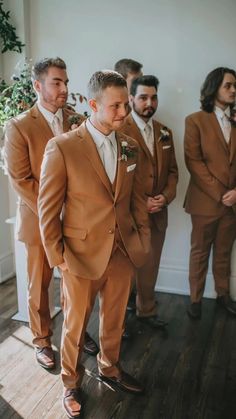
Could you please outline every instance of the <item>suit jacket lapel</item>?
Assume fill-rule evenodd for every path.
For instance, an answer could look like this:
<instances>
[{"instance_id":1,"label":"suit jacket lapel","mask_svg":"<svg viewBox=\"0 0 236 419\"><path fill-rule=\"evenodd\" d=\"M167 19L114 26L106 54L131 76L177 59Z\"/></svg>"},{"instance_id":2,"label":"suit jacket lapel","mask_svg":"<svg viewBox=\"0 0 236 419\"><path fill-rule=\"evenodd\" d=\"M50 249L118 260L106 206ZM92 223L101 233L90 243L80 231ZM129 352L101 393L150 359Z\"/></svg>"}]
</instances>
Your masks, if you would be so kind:
<instances>
[{"instance_id":1,"label":"suit jacket lapel","mask_svg":"<svg viewBox=\"0 0 236 419\"><path fill-rule=\"evenodd\" d=\"M121 188L124 178L127 168L127 162L121 160L121 144L122 140L126 141L126 139L124 139L120 133L116 132L117 146L118 155L117 168L117 176L115 192L115 199L116 199L121 189Z\"/></svg>"},{"instance_id":2,"label":"suit jacket lapel","mask_svg":"<svg viewBox=\"0 0 236 419\"><path fill-rule=\"evenodd\" d=\"M54 137L54 135L46 120L41 113L38 108L36 104L31 108L30 112L33 119L34 117L34 123L38 125L39 132L42 133L42 138L46 139L46 142L50 139Z\"/></svg>"},{"instance_id":3,"label":"suit jacket lapel","mask_svg":"<svg viewBox=\"0 0 236 419\"><path fill-rule=\"evenodd\" d=\"M69 114L67 114L66 109L64 109L62 110L63 114L63 131L64 133L68 132L70 128L70 124L68 120Z\"/></svg>"},{"instance_id":4,"label":"suit jacket lapel","mask_svg":"<svg viewBox=\"0 0 236 419\"><path fill-rule=\"evenodd\" d=\"M154 139L156 148L157 158L157 163L158 177L158 181L160 178L162 168L163 158L162 142L158 139L160 139L160 131L161 127L159 123L157 121L153 120L154 128Z\"/></svg>"},{"instance_id":5,"label":"suit jacket lapel","mask_svg":"<svg viewBox=\"0 0 236 419\"><path fill-rule=\"evenodd\" d=\"M214 112L213 112L209 114L210 122L213 126L216 134L224 148L227 153L229 153L229 150L226 142L222 131L216 116Z\"/></svg>"},{"instance_id":6,"label":"suit jacket lapel","mask_svg":"<svg viewBox=\"0 0 236 419\"><path fill-rule=\"evenodd\" d=\"M236 127L232 126L231 131L231 137L230 154L230 164L235 157L236 151Z\"/></svg>"},{"instance_id":7,"label":"suit jacket lapel","mask_svg":"<svg viewBox=\"0 0 236 419\"><path fill-rule=\"evenodd\" d=\"M83 138L84 142L83 147L83 151L86 155L87 157L90 161L95 171L96 171L102 182L105 186L110 194L113 196L111 183L107 175L100 157L97 150L96 146L93 140L86 127L86 125L84 121L80 126L77 131L77 135L82 138Z\"/></svg>"}]
</instances>

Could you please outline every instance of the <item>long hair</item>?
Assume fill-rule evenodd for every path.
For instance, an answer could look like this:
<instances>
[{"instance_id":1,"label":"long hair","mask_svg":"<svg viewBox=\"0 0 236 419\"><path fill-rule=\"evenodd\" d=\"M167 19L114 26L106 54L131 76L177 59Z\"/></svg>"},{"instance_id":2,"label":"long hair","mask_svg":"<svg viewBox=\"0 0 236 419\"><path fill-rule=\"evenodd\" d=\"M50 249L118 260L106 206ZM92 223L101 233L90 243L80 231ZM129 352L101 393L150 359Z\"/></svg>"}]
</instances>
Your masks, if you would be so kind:
<instances>
[{"instance_id":1,"label":"long hair","mask_svg":"<svg viewBox=\"0 0 236 419\"><path fill-rule=\"evenodd\" d=\"M219 67L210 72L207 76L202 86L201 91L200 101L201 103L201 109L209 113L213 112L215 104L215 101L218 90L220 87L223 81L225 74L228 73L232 74L235 78L236 80L236 72L232 69L231 69L224 67ZM232 104L233 108L234 104Z\"/></svg>"}]
</instances>

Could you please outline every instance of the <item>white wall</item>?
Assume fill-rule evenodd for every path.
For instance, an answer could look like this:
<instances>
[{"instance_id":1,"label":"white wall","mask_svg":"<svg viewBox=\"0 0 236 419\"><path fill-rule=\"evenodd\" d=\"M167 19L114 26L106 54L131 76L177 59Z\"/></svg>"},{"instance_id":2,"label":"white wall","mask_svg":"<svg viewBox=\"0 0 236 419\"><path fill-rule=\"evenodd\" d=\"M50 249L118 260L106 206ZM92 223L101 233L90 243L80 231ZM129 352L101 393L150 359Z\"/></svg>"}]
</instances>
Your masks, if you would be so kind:
<instances>
[{"instance_id":1,"label":"white wall","mask_svg":"<svg viewBox=\"0 0 236 419\"><path fill-rule=\"evenodd\" d=\"M47 56L60 56L67 62L71 91L78 91L86 96L86 85L89 78L94 71L104 68L111 68L118 59L126 57L136 59L144 64L145 73L154 74L160 79L158 119L173 129L180 172L180 179L177 198L170 208L169 227L161 264L159 283L159 289L180 293L188 293L188 267L190 224L189 216L184 213L182 205L189 176L184 166L182 145L185 115L199 109L199 93L200 87L207 73L217 66L227 66L236 68L235 40L236 16L236 0L230 0L154 0L122 0L118 1L104 0L87 2L83 0L23 0L30 17L30 43L28 47L34 60ZM212 278L209 274L206 292L207 297L213 295Z\"/></svg>"}]
</instances>

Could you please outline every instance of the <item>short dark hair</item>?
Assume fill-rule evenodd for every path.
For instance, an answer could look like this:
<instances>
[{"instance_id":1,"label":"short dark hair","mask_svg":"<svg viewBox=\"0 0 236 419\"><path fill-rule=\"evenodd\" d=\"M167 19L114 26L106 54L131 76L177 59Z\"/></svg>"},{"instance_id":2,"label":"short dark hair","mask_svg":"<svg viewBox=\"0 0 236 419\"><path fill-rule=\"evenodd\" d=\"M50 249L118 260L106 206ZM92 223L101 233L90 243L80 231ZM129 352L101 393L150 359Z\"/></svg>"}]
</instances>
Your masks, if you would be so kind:
<instances>
[{"instance_id":1,"label":"short dark hair","mask_svg":"<svg viewBox=\"0 0 236 419\"><path fill-rule=\"evenodd\" d=\"M127 85L126 81L122 75L115 71L111 70L101 70L103 71L98 71L93 74L89 81L88 86L88 97L89 99L96 98L100 96L101 92L107 88L108 87L114 86L119 87L127 87Z\"/></svg>"},{"instance_id":2,"label":"short dark hair","mask_svg":"<svg viewBox=\"0 0 236 419\"><path fill-rule=\"evenodd\" d=\"M143 66L142 64L132 59L129 59L125 58L120 60L115 64L114 69L116 71L119 73L126 79L128 75L128 73L136 73L140 72Z\"/></svg>"},{"instance_id":3,"label":"short dark hair","mask_svg":"<svg viewBox=\"0 0 236 419\"><path fill-rule=\"evenodd\" d=\"M137 87L140 85L146 86L153 87L157 90L159 85L159 81L158 78L152 75L144 75L134 79L131 84L130 90L130 94L134 97L137 91Z\"/></svg>"},{"instance_id":4,"label":"short dark hair","mask_svg":"<svg viewBox=\"0 0 236 419\"><path fill-rule=\"evenodd\" d=\"M47 74L49 68L51 67L55 67L66 70L66 65L64 61L61 58L57 57L55 58L46 58L39 60L41 61L36 62L32 68L32 80L39 80L43 74Z\"/></svg>"},{"instance_id":5,"label":"short dark hair","mask_svg":"<svg viewBox=\"0 0 236 419\"><path fill-rule=\"evenodd\" d=\"M209 113L213 112L215 104L215 101L218 90L220 87L223 81L224 77L226 73L232 74L235 78L236 80L236 72L232 69L230 69L226 67L218 67L209 73L206 78L202 86L201 91L200 101L201 103L201 109ZM234 106L234 104L231 105Z\"/></svg>"}]
</instances>

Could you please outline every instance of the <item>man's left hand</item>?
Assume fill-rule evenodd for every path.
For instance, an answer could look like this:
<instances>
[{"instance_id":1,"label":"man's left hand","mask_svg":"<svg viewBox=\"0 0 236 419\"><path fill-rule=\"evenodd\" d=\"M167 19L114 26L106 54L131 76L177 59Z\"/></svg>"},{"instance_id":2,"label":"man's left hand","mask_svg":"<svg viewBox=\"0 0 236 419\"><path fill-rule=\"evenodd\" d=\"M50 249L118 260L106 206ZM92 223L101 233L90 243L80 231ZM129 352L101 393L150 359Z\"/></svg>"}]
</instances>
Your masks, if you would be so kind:
<instances>
[{"instance_id":1,"label":"man's left hand","mask_svg":"<svg viewBox=\"0 0 236 419\"><path fill-rule=\"evenodd\" d=\"M231 190L224 194L222 198L222 203L226 206L230 207L236 203L236 190L232 189L234 190Z\"/></svg>"}]
</instances>

